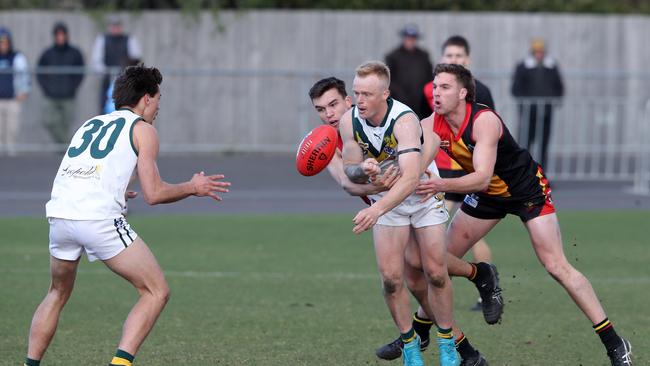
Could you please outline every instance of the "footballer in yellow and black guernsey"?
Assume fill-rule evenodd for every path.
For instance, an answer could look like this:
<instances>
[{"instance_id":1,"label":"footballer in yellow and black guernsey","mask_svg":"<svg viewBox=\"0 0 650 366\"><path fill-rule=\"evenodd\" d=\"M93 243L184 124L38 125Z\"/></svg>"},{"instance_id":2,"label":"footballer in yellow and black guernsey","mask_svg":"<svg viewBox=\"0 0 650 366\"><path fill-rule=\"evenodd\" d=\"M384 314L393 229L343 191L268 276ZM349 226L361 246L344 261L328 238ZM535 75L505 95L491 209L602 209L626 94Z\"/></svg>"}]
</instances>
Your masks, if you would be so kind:
<instances>
[{"instance_id":1,"label":"footballer in yellow and black guernsey","mask_svg":"<svg viewBox=\"0 0 650 366\"><path fill-rule=\"evenodd\" d=\"M475 84L470 71L461 65L439 64L434 71L433 95L434 101L434 129L441 139L443 148L468 174L458 178L446 178L432 177L426 182L420 184L417 190L421 195L447 191L463 193L479 192L466 197L461 209L456 212L447 232L446 242L450 257L462 257L479 238L483 237L507 214L514 214L520 217L529 234L534 251L546 271L561 285L592 324L594 330L599 337L613 366L632 366L631 343L616 333L588 279L571 265L564 254L558 219L551 201L549 185L539 166L525 149L519 147L498 115L485 107L474 103ZM473 270L459 261L447 260L450 273ZM504 306L488 301L483 297L484 316L487 308ZM587 363L598 363L598 359L593 359Z\"/></svg>"}]
</instances>

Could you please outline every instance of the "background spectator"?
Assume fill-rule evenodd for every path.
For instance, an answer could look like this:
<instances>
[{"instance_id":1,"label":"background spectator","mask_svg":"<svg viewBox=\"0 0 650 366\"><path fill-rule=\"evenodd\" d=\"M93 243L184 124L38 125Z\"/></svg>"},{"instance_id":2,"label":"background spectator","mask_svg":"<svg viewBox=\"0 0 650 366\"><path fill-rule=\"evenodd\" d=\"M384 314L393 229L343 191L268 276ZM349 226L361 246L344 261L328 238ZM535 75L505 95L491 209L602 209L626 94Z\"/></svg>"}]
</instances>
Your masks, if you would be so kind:
<instances>
[{"instance_id":1,"label":"background spectator","mask_svg":"<svg viewBox=\"0 0 650 366\"><path fill-rule=\"evenodd\" d=\"M418 26L410 24L404 27L400 32L402 39L402 44L386 56L385 61L391 72L391 82L390 87L391 97L409 106L421 119L429 116L432 111L422 93L423 87L432 80L433 65L430 60L428 52L417 47L417 42L420 36Z\"/></svg>"},{"instance_id":2,"label":"background spectator","mask_svg":"<svg viewBox=\"0 0 650 366\"><path fill-rule=\"evenodd\" d=\"M37 74L37 80L46 98L43 108L42 122L50 134L54 142L61 144L69 141L69 126L74 121L75 101L76 93L84 76L82 68L84 64L84 59L79 49L69 44L69 35L67 27L64 23L59 22L54 25L53 32L54 44L43 51L38 62L38 67L51 68L45 72ZM57 73L55 67L76 67L81 68L75 72L67 73Z\"/></svg>"},{"instance_id":3,"label":"background spectator","mask_svg":"<svg viewBox=\"0 0 650 366\"><path fill-rule=\"evenodd\" d=\"M6 28L0 26L0 144L4 145L6 150L9 155L15 155L15 144L21 117L21 104L27 97L30 90L30 76L28 70L28 65L26 57L21 53L13 48L11 32Z\"/></svg>"},{"instance_id":4,"label":"background spectator","mask_svg":"<svg viewBox=\"0 0 650 366\"><path fill-rule=\"evenodd\" d=\"M108 114L116 110L113 96L113 92L116 78L112 78L106 93L106 101L103 112L104 114ZM122 70L129 66L135 66L141 63L141 60L137 59L128 59L124 65L122 65Z\"/></svg>"},{"instance_id":5,"label":"background spectator","mask_svg":"<svg viewBox=\"0 0 650 366\"><path fill-rule=\"evenodd\" d=\"M531 43L530 54L516 66L512 87L512 94L518 99L520 116L519 137L519 143L533 153L531 146L536 139L538 130L541 129L542 134L541 141L541 156L534 156L545 170L547 166L547 150L551 133L552 113L554 105L559 103L559 97L563 96L564 89L558 65L554 59L546 55L546 48L543 39L533 39ZM542 126L538 126L538 122L542 122Z\"/></svg>"},{"instance_id":6,"label":"background spectator","mask_svg":"<svg viewBox=\"0 0 650 366\"><path fill-rule=\"evenodd\" d=\"M92 66L95 71L105 73L100 86L99 101L99 108L101 113L103 113L106 101L107 90L113 77L117 75L111 75L110 68L115 73L130 59L138 59L142 58L141 50L138 42L135 37L124 32L122 21L118 16L114 15L108 18L108 27L106 33L98 36L95 41L92 52Z\"/></svg>"}]
</instances>

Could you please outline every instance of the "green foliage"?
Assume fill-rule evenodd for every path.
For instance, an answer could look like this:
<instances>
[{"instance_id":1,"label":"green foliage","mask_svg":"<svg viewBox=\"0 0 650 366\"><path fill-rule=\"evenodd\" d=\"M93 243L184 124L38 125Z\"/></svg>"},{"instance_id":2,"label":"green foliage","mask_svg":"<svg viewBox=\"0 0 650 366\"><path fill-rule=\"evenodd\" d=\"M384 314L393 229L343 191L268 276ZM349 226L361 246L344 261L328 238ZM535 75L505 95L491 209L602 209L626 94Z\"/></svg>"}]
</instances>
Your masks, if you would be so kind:
<instances>
[{"instance_id":1,"label":"green foliage","mask_svg":"<svg viewBox=\"0 0 650 366\"><path fill-rule=\"evenodd\" d=\"M64 9L71 8L89 10L112 10L178 9L188 14L196 14L203 9L210 9L215 12L221 9L247 9L260 8L269 9L273 8L288 9L338 9L361 10L425 10L448 11L496 11L551 12L608 13L650 13L650 2L645 0L621 0L617 1L603 0L574 0L570 1L556 0L405 0L401 1L389 0L116 0L110 1L92 0L0 0L0 9L28 9L32 8L47 9Z\"/></svg>"}]
</instances>

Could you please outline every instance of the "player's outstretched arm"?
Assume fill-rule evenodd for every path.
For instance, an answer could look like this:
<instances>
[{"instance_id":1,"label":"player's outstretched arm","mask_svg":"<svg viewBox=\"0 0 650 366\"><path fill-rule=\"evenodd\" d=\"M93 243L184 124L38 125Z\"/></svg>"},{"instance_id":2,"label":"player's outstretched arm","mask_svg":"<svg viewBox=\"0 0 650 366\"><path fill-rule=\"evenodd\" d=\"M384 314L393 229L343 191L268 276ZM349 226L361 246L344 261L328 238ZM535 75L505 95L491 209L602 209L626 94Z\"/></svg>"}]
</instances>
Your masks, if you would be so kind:
<instances>
[{"instance_id":1,"label":"player's outstretched arm","mask_svg":"<svg viewBox=\"0 0 650 366\"><path fill-rule=\"evenodd\" d=\"M487 189L493 174L496 160L498 142L502 132L501 120L492 112L484 112L479 115L474 123L473 138L476 142L473 154L473 164L475 171L459 178L451 178L443 179L434 177L420 184L416 192L423 195L431 193L444 192L470 193L483 191Z\"/></svg>"},{"instance_id":2,"label":"player's outstretched arm","mask_svg":"<svg viewBox=\"0 0 650 366\"><path fill-rule=\"evenodd\" d=\"M440 143L440 139L438 135L433 131L433 127L434 115L432 115L420 121L420 124L422 128L424 143L422 147L422 172L426 171L433 161L439 150Z\"/></svg>"},{"instance_id":3,"label":"player's outstretched arm","mask_svg":"<svg viewBox=\"0 0 650 366\"><path fill-rule=\"evenodd\" d=\"M199 196L208 196L220 202L221 198L216 192L228 192L229 182L220 181L225 177L222 175L206 175L202 172L195 174L190 181L178 184L170 184L163 181L160 176L156 161L159 150L159 140L155 128L148 123L140 122L134 126L133 137L133 142L138 152L137 171L145 202L151 205L174 202L185 198L192 195Z\"/></svg>"}]
</instances>

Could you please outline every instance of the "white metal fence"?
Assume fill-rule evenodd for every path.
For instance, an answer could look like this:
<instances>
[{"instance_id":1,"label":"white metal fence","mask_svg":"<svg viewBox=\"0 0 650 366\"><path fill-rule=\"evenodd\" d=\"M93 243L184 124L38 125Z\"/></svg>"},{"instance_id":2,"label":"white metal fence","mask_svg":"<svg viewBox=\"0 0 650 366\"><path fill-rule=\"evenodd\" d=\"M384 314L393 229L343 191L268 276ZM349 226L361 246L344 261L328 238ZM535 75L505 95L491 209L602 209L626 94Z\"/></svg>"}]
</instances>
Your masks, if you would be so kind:
<instances>
[{"instance_id":1,"label":"white metal fence","mask_svg":"<svg viewBox=\"0 0 650 366\"><path fill-rule=\"evenodd\" d=\"M236 70L163 70L162 105L157 125L163 153L230 152L292 152L303 135L319 122L307 94L313 82L323 77L335 75L350 83L352 71L336 72L314 71L306 72L275 70L258 71ZM560 100L527 100L523 105L508 95L509 73L477 73L490 76L482 80L492 88L497 109L514 136L526 136L527 124L520 124L521 110L538 104L553 103L554 111L546 171L552 179L573 180L611 180L632 182L634 193L650 193L650 99L646 94L627 97L602 95L603 84L626 95L625 86L629 81L618 75L600 77L593 80L583 75L565 74L567 96ZM18 139L10 148L18 154L61 150L66 147L53 144L41 123L44 99L34 78L33 93L23 107L23 118ZM87 73L77 97L77 113L70 134L84 121L98 113L99 74ZM537 141L530 149L536 159L540 159L542 124L538 122ZM87 72L84 70L56 70L48 69L41 72ZM8 146L0 139L0 154L7 151ZM650 84L650 79L639 78L635 84ZM0 120L0 137L3 133L4 124Z\"/></svg>"},{"instance_id":2,"label":"white metal fence","mask_svg":"<svg viewBox=\"0 0 650 366\"><path fill-rule=\"evenodd\" d=\"M534 158L539 161L542 155L541 137L543 133L543 124L539 122L542 117L544 106L550 103L553 107L552 124L548 154L545 170L552 179L569 180L632 181L634 193L650 194L650 100L645 102L638 100L613 97L596 98L592 97L577 98L567 97L562 100L527 100L523 102L512 100L499 104L499 112L513 134L522 146L527 146L528 128L536 128L535 139L529 149ZM525 123L530 109L536 107L537 122L533 127Z\"/></svg>"}]
</instances>

